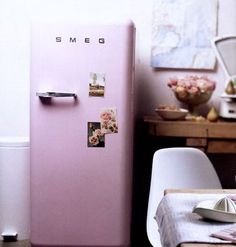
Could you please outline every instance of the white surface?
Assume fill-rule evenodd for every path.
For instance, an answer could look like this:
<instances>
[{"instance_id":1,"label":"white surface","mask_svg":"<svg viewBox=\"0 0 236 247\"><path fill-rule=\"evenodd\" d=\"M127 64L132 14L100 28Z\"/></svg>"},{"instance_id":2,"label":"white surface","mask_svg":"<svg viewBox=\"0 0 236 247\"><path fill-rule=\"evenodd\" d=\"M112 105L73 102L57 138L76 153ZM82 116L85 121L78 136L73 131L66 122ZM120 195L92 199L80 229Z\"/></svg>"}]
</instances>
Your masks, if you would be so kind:
<instances>
[{"instance_id":1,"label":"white surface","mask_svg":"<svg viewBox=\"0 0 236 247\"><path fill-rule=\"evenodd\" d=\"M233 80L234 77L236 77L236 63L235 58L236 40L236 36L228 36L226 37L215 37L212 41L212 46L220 65L225 74L225 75L228 79L228 81L231 79ZM228 82L224 85L227 86Z\"/></svg>"},{"instance_id":2,"label":"white surface","mask_svg":"<svg viewBox=\"0 0 236 247\"><path fill-rule=\"evenodd\" d=\"M18 232L18 240L29 239L30 230L29 228L30 206L30 199L29 176L29 147L19 147L21 146L13 147L14 146L9 147L9 142L7 147L0 147L0 220L0 234L4 232L11 233ZM17 146L19 143L14 142Z\"/></svg>"},{"instance_id":3,"label":"white surface","mask_svg":"<svg viewBox=\"0 0 236 247\"><path fill-rule=\"evenodd\" d=\"M219 111L219 114L221 117L228 118L236 119L236 102L234 101L227 101L227 99L225 98L221 100Z\"/></svg>"},{"instance_id":4,"label":"white surface","mask_svg":"<svg viewBox=\"0 0 236 247\"><path fill-rule=\"evenodd\" d=\"M215 188L222 188L218 177L210 161L205 154L201 151L197 149L191 148L169 148L165 149L161 149L155 152L153 159L151 182L149 197L147 216L147 231L148 237L151 243L154 247L161 246L160 243L157 224L154 218L156 211L158 205L162 198L164 194L164 190L170 188L178 189L183 188L208 189Z\"/></svg>"},{"instance_id":5,"label":"white surface","mask_svg":"<svg viewBox=\"0 0 236 247\"><path fill-rule=\"evenodd\" d=\"M221 98L230 99L236 99L236 94L229 94L223 93L221 96Z\"/></svg>"},{"instance_id":6,"label":"white surface","mask_svg":"<svg viewBox=\"0 0 236 247\"><path fill-rule=\"evenodd\" d=\"M15 137L9 136L11 137L0 137L0 148L7 147L29 147L29 138L27 137Z\"/></svg>"},{"instance_id":7,"label":"white surface","mask_svg":"<svg viewBox=\"0 0 236 247\"><path fill-rule=\"evenodd\" d=\"M236 226L236 224L232 224L220 222L203 220L202 217L192 212L193 208L202 201L209 200L214 200L216 201L226 196L226 194L201 194L181 193L171 193L173 194L168 194L163 198L158 207L156 214L156 219L158 223L162 243L163 243L162 247L174 247L179 246L180 243L194 242L199 243L225 243L230 242L209 236L213 233L218 232L227 228Z\"/></svg>"},{"instance_id":8,"label":"white surface","mask_svg":"<svg viewBox=\"0 0 236 247\"><path fill-rule=\"evenodd\" d=\"M210 219L222 222L236 222L236 213L232 213L218 210L214 210L214 205L215 207L216 201L214 200L207 200L201 202L195 207L193 212L196 213L204 218L209 219Z\"/></svg>"},{"instance_id":9,"label":"white surface","mask_svg":"<svg viewBox=\"0 0 236 247\"><path fill-rule=\"evenodd\" d=\"M17 236L17 232L4 232L1 234L4 238L4 236L15 236L16 237Z\"/></svg>"}]
</instances>

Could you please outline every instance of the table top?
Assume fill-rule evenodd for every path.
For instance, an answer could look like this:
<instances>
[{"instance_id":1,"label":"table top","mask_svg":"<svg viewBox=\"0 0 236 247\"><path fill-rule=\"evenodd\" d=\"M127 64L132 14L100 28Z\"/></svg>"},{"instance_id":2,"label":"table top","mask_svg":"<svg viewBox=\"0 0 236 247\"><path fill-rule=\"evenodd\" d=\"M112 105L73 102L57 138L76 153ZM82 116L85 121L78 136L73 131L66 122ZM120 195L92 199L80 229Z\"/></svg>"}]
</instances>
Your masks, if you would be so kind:
<instances>
[{"instance_id":1,"label":"table top","mask_svg":"<svg viewBox=\"0 0 236 247\"><path fill-rule=\"evenodd\" d=\"M166 194L171 193L193 193L197 194L195 193L210 194L236 194L236 189L167 189L163 192Z\"/></svg>"},{"instance_id":2,"label":"table top","mask_svg":"<svg viewBox=\"0 0 236 247\"><path fill-rule=\"evenodd\" d=\"M194 137L217 138L236 139L236 121L229 121L219 120L216 122L210 122L206 120L200 121L175 120L163 120L159 117L154 115L150 115L143 118L144 122L149 124L149 128L151 134L159 136L180 137Z\"/></svg>"},{"instance_id":3,"label":"table top","mask_svg":"<svg viewBox=\"0 0 236 247\"><path fill-rule=\"evenodd\" d=\"M235 193L236 195L236 189L166 189L165 192L165 194L172 193L209 193L214 193L219 194L217 193L233 194ZM235 244L209 244L201 243L203 244L197 243L185 243L180 245L182 246L180 247L214 247L218 246L223 247L235 246Z\"/></svg>"}]
</instances>

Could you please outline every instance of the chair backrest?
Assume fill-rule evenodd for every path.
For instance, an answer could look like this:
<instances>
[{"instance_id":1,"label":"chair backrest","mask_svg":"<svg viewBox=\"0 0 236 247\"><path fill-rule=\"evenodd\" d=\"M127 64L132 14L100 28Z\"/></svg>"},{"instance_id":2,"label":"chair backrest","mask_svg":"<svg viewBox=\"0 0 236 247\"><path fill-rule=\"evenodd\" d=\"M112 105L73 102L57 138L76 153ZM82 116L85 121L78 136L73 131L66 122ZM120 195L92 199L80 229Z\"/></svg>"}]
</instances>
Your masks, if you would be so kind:
<instances>
[{"instance_id":1,"label":"chair backrest","mask_svg":"<svg viewBox=\"0 0 236 247\"><path fill-rule=\"evenodd\" d=\"M150 243L155 247L161 246L157 223L154 218L157 207L164 194L164 189L179 189L183 188L196 189L218 189L222 188L219 178L212 164L206 155L198 149L194 148L168 148L157 150L154 154L153 159L151 181L149 196L146 227L147 229L147 233Z\"/></svg>"}]
</instances>

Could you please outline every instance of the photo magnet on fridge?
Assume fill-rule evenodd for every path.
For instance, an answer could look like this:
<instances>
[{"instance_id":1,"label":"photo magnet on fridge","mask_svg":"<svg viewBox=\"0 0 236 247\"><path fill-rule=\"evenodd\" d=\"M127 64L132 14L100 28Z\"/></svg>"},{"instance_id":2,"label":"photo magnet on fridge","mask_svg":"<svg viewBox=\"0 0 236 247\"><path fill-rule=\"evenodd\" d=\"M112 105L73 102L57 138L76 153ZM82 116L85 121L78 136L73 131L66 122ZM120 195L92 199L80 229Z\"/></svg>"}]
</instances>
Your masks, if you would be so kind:
<instances>
[{"instance_id":1,"label":"photo magnet on fridge","mask_svg":"<svg viewBox=\"0 0 236 247\"><path fill-rule=\"evenodd\" d=\"M89 87L89 96L96 97L104 97L105 87L105 74L101 73L95 73L91 72L90 74Z\"/></svg>"},{"instance_id":2,"label":"photo magnet on fridge","mask_svg":"<svg viewBox=\"0 0 236 247\"><path fill-rule=\"evenodd\" d=\"M87 135L88 139L87 144L88 142L88 147L105 147L105 135L102 133L101 128L101 123L99 122L88 122L88 133Z\"/></svg>"},{"instance_id":3,"label":"photo magnet on fridge","mask_svg":"<svg viewBox=\"0 0 236 247\"><path fill-rule=\"evenodd\" d=\"M103 108L100 113L101 127L101 129L102 133L107 134L119 133L118 132L117 116L117 112L116 108Z\"/></svg>"}]
</instances>

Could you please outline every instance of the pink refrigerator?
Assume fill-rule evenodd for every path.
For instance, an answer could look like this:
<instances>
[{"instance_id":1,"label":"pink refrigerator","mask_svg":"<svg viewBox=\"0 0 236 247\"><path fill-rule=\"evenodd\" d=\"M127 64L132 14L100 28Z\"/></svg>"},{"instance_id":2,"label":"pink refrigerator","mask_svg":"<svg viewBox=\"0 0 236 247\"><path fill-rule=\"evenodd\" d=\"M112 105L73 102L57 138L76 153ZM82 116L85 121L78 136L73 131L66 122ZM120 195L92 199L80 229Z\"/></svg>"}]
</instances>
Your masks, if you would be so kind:
<instances>
[{"instance_id":1,"label":"pink refrigerator","mask_svg":"<svg viewBox=\"0 0 236 247\"><path fill-rule=\"evenodd\" d=\"M31 97L30 127L31 149L31 243L33 247L50 246L88 246L121 247L130 245L131 197L132 187L133 125L133 71L134 34L135 30L133 23L128 21L103 24L99 23L53 22L32 22L31 69Z\"/></svg>"}]
</instances>

